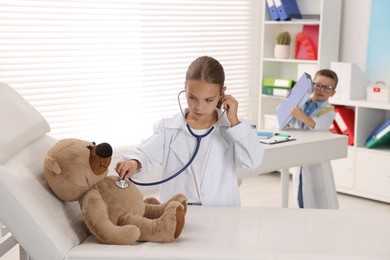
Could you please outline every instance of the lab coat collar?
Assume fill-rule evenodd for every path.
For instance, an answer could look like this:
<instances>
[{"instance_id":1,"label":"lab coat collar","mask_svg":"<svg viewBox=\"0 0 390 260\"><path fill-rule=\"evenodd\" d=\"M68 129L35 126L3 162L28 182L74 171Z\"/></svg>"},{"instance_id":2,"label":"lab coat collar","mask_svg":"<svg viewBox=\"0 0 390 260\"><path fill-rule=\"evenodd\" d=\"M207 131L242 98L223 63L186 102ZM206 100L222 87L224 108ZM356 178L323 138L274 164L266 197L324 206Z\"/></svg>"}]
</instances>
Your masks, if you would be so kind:
<instances>
[{"instance_id":1,"label":"lab coat collar","mask_svg":"<svg viewBox=\"0 0 390 260\"><path fill-rule=\"evenodd\" d=\"M175 154L184 165L188 163L189 159L191 158L188 152L186 134L185 136L186 126L186 122L183 117L181 112L167 121L166 127L168 128L180 130L177 135L171 143L170 147ZM222 128L230 127L230 123L225 115L222 110L217 109L219 120L217 126L213 131L217 131L216 136L215 142L222 144L222 146L211 146L210 157L221 156L228 147L227 136L223 136L223 130L221 133ZM214 160L217 158L209 158L209 160ZM185 114L189 111L186 109ZM221 138L223 140L217 140Z\"/></svg>"}]
</instances>

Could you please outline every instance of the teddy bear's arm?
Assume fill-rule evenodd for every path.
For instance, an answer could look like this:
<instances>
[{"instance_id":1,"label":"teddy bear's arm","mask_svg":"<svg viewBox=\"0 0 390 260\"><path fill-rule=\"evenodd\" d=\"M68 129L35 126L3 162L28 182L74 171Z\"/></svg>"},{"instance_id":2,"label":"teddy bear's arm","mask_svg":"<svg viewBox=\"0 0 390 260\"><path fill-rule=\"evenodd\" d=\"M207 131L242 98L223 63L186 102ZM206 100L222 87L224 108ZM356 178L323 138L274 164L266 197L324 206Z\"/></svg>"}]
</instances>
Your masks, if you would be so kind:
<instances>
[{"instance_id":1,"label":"teddy bear's arm","mask_svg":"<svg viewBox=\"0 0 390 260\"><path fill-rule=\"evenodd\" d=\"M108 217L108 213L107 206L100 194L97 190L90 190L83 198L81 202L81 208L84 221L91 233L95 236L102 242L108 244L132 244L136 242L139 238L141 234L139 228L133 225L118 226L113 224Z\"/></svg>"}]
</instances>

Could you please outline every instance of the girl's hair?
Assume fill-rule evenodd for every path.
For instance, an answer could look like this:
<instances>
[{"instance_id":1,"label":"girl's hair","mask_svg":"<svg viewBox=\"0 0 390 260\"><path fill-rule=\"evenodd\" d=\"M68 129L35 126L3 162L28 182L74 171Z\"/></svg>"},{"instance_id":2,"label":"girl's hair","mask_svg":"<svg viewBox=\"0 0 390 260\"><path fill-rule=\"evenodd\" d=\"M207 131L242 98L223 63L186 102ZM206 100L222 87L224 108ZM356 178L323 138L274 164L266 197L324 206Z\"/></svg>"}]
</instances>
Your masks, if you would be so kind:
<instances>
[{"instance_id":1,"label":"girl's hair","mask_svg":"<svg viewBox=\"0 0 390 260\"><path fill-rule=\"evenodd\" d=\"M187 70L185 81L186 86L189 80L198 80L214 84L220 86L221 95L223 94L222 91L224 86L225 76L224 70L222 65L215 59L211 57L207 56L201 56L194 60L189 66ZM222 103L221 100L218 103L217 108L221 108Z\"/></svg>"},{"instance_id":2,"label":"girl's hair","mask_svg":"<svg viewBox=\"0 0 390 260\"><path fill-rule=\"evenodd\" d=\"M335 82L335 87L337 86L338 82L338 78L337 74L333 71L329 69L324 69L317 71L317 73L315 75L315 79L318 76L323 76L327 77L331 79Z\"/></svg>"}]
</instances>

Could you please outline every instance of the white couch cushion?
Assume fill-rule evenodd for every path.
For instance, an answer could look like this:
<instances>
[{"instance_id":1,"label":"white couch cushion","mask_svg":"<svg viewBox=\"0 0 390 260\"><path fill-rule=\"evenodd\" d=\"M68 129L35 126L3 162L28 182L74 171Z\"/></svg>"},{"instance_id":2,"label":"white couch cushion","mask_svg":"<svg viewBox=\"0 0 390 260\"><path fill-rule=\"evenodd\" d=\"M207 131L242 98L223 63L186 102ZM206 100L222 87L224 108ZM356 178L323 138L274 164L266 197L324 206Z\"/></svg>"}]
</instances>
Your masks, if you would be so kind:
<instances>
[{"instance_id":1,"label":"white couch cushion","mask_svg":"<svg viewBox=\"0 0 390 260\"><path fill-rule=\"evenodd\" d=\"M14 154L27 145L38 138L43 136L50 131L50 127L45 118L16 91L6 84L0 82L0 120L1 124L0 131L0 164L2 164Z\"/></svg>"}]
</instances>

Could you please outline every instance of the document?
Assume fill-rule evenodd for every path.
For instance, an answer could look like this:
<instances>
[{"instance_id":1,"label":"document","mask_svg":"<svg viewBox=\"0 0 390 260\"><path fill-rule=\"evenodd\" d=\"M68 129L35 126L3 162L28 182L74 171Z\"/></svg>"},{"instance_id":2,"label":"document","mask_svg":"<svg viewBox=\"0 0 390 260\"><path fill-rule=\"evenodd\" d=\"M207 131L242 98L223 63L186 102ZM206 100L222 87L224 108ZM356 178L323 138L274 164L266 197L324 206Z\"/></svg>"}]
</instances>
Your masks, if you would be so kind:
<instances>
[{"instance_id":1,"label":"document","mask_svg":"<svg viewBox=\"0 0 390 260\"><path fill-rule=\"evenodd\" d=\"M265 139L261 138L260 139L260 143L269 144L274 144L281 143L291 141L297 140L296 139L290 136L285 134L275 133L270 137Z\"/></svg>"}]
</instances>

